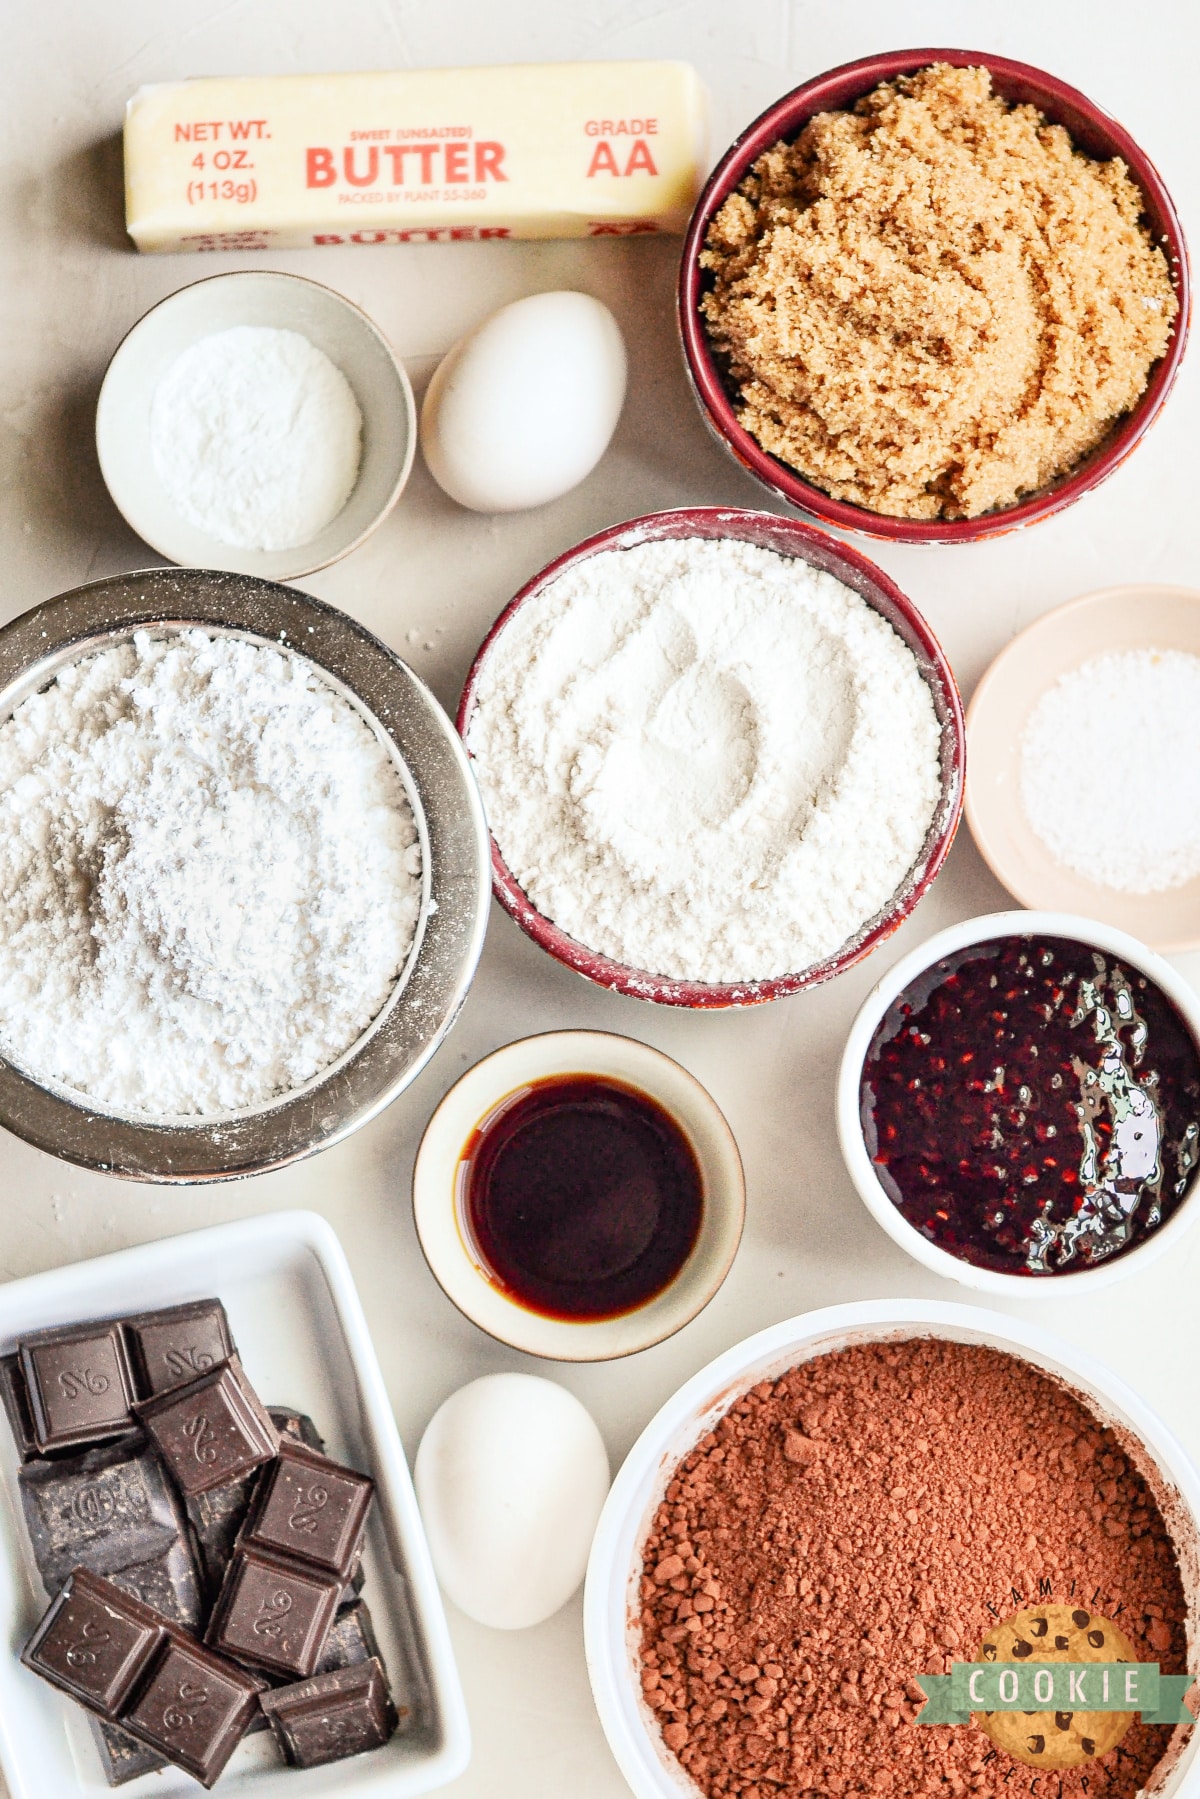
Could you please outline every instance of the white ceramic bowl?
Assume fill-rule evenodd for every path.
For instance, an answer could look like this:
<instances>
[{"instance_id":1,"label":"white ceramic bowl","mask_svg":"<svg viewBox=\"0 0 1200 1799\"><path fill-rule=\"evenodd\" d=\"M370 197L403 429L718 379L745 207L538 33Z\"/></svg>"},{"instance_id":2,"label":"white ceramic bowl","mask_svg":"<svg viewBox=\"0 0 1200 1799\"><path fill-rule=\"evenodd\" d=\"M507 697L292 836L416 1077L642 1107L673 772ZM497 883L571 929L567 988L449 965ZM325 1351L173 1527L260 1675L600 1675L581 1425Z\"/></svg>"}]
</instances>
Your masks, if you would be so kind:
<instances>
[{"instance_id":1,"label":"white ceramic bowl","mask_svg":"<svg viewBox=\"0 0 1200 1799\"><path fill-rule=\"evenodd\" d=\"M601 1723L621 1771L637 1799L696 1799L699 1790L662 1744L658 1723L642 1699L637 1671L637 1627L642 1544L669 1481L680 1460L748 1389L813 1357L857 1343L929 1336L1008 1351L1061 1379L1102 1418L1130 1438L1130 1454L1153 1491L1174 1538L1189 1605L1188 1646L1193 1659L1200 1616L1197 1547L1200 1542L1200 1475L1169 1431L1137 1395L1093 1358L1037 1328L974 1306L885 1300L827 1308L780 1323L731 1348L688 1381L658 1412L635 1443L614 1482L594 1537L585 1587L584 1628L589 1675ZM1158 1799L1177 1799L1200 1792L1200 1729L1183 1736L1180 1759L1150 1791Z\"/></svg>"},{"instance_id":2,"label":"white ceramic bowl","mask_svg":"<svg viewBox=\"0 0 1200 1799\"><path fill-rule=\"evenodd\" d=\"M492 1336L529 1354L562 1361L595 1361L617 1358L646 1348L674 1334L699 1313L719 1289L731 1265L741 1237L745 1206L744 1177L739 1153L727 1120L705 1088L678 1063L639 1041L608 1033L570 1030L529 1037L503 1047L473 1066L446 1095L429 1122L419 1149L413 1174L414 1217L423 1252L436 1279L459 1310ZM501 1101L531 1082L553 1075L606 1075L647 1093L668 1111L687 1136L700 1166L703 1184L703 1210L698 1240L682 1269L665 1290L644 1305L614 1318L564 1321L530 1310L506 1294L481 1264L461 1227L457 1186L459 1164L476 1128Z\"/></svg>"},{"instance_id":3,"label":"white ceramic bowl","mask_svg":"<svg viewBox=\"0 0 1200 1799\"><path fill-rule=\"evenodd\" d=\"M276 581L292 580L335 562L359 544L384 520L408 479L416 448L416 408L408 376L378 327L350 300L317 282L285 273L248 271L215 276L187 286L158 303L128 333L111 359L99 396L95 432L100 465L111 496L130 526L158 552L179 565L238 572ZM311 541L285 550L268 551L231 547L182 519L156 475L150 444L150 413L158 383L182 351L207 335L244 325L289 329L304 335L340 369L353 391L363 417L362 461L356 485L341 512Z\"/></svg>"},{"instance_id":4,"label":"white ceramic bowl","mask_svg":"<svg viewBox=\"0 0 1200 1799\"><path fill-rule=\"evenodd\" d=\"M301 1799L347 1795L402 1799L442 1786L462 1772L470 1756L469 1727L439 1593L410 1478L377 1358L345 1255L331 1226L312 1212L277 1212L167 1239L0 1286L0 1354L34 1329L220 1296L248 1375L266 1403L295 1406L311 1414L334 1455L373 1475L377 1490L366 1537L364 1590L394 1689L412 1716L382 1750L307 1772L286 1768L272 1750L270 1733L250 1737L238 1748L220 1785L223 1794ZM16 1480L18 1463L7 1421L0 1417L0 1630L7 1653L0 1655L0 1767L12 1799L103 1799L110 1794L83 1710L21 1666L16 1654L46 1606L23 1525ZM190 1776L170 1767L120 1788L130 1798L193 1799L199 1790Z\"/></svg>"},{"instance_id":5,"label":"white ceramic bowl","mask_svg":"<svg viewBox=\"0 0 1200 1799\"><path fill-rule=\"evenodd\" d=\"M1136 938L1112 926L1064 912L1018 910L973 918L944 929L895 964L867 995L853 1023L841 1058L836 1097L836 1117L840 1146L849 1174L869 1211L888 1234L914 1258L937 1273L974 1289L1012 1298L1051 1300L1061 1297L1065 1287L1072 1295L1104 1286L1141 1271L1175 1245L1200 1212L1200 1182L1196 1180L1168 1221L1134 1246L1104 1263L1067 1273L1027 1276L976 1267L927 1240L902 1214L879 1181L864 1141L860 1118L860 1081L871 1040L888 1007L916 977L938 960L966 946L1007 936L1028 934L1071 938L1117 957L1153 980L1174 1004L1200 1047L1200 995L1161 957Z\"/></svg>"}]
</instances>

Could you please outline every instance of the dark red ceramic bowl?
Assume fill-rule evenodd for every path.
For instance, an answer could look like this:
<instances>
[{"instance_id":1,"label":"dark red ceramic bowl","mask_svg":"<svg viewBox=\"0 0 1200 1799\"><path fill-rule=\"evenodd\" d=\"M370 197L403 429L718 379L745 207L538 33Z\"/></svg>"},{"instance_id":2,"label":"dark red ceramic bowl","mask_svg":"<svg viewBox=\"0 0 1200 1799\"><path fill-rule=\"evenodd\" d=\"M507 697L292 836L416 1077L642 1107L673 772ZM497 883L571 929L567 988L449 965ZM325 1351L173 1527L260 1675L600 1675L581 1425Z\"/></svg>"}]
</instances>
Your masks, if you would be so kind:
<instances>
[{"instance_id":1,"label":"dark red ceramic bowl","mask_svg":"<svg viewBox=\"0 0 1200 1799\"><path fill-rule=\"evenodd\" d=\"M715 435L746 469L791 505L837 527L881 538L918 543L963 543L1003 534L1063 510L1110 475L1141 441L1166 400L1183 356L1190 319L1190 284L1186 243L1176 210L1155 166L1121 126L1079 91L1035 67L983 52L930 48L890 52L843 65L791 91L760 116L736 141L711 175L694 212L684 244L679 285L679 319L685 360L701 410ZM794 140L811 117L822 111L845 110L880 83L936 62L989 68L994 91L1008 101L1034 104L1050 121L1064 126L1079 149L1098 160L1120 155L1143 194L1145 222L1167 256L1180 308L1167 354L1154 366L1146 392L1099 448L1059 481L1010 507L969 520L923 521L895 518L834 499L766 451L738 423L729 393L712 353L698 306L707 279L698 262L712 217L762 153L780 140Z\"/></svg>"},{"instance_id":2,"label":"dark red ceramic bowl","mask_svg":"<svg viewBox=\"0 0 1200 1799\"><path fill-rule=\"evenodd\" d=\"M631 548L643 543L676 538L741 539L830 572L880 613L912 651L929 688L941 729L941 798L917 862L889 903L831 958L790 975L735 984L716 984L668 978L615 961L568 936L534 906L507 867L494 835L490 838L494 895L528 935L558 960L593 982L635 998L689 1008L722 1008L764 1003L831 979L867 955L909 915L937 875L953 840L964 800L965 732L961 701L949 663L924 618L888 576L860 553L802 521L772 514L726 508L688 508L661 512L607 528L553 561L520 590L498 618L479 649L468 675L457 714L457 728L466 742L481 674L491 649L518 609L562 574L600 551Z\"/></svg>"}]
</instances>

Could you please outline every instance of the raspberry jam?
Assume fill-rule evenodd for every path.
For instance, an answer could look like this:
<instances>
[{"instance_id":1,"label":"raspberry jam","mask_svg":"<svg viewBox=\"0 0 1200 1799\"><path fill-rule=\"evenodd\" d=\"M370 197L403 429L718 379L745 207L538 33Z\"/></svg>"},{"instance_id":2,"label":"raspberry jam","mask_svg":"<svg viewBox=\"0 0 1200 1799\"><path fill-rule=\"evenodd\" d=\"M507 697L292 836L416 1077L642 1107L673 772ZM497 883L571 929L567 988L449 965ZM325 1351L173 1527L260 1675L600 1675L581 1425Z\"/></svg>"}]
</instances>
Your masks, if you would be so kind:
<instances>
[{"instance_id":1,"label":"raspberry jam","mask_svg":"<svg viewBox=\"0 0 1200 1799\"><path fill-rule=\"evenodd\" d=\"M898 1209L928 1240L974 1266L1015 1274L1069 1273L1105 1261L1145 1239L1177 1208L1191 1182L1200 1152L1200 1056L1182 1015L1151 979L1073 940L1021 935L968 946L928 968L894 1001L875 1033L865 1062L859 1100L865 1142L879 1180Z\"/></svg>"},{"instance_id":2,"label":"raspberry jam","mask_svg":"<svg viewBox=\"0 0 1200 1799\"><path fill-rule=\"evenodd\" d=\"M458 1174L459 1225L496 1283L527 1308L559 1319L597 1319L615 1317L645 1304L671 1284L692 1252L703 1220L703 1177L692 1145L675 1119L649 1095L614 1079L586 1074L547 1077L517 1091L483 1121L464 1151Z\"/></svg>"}]
</instances>

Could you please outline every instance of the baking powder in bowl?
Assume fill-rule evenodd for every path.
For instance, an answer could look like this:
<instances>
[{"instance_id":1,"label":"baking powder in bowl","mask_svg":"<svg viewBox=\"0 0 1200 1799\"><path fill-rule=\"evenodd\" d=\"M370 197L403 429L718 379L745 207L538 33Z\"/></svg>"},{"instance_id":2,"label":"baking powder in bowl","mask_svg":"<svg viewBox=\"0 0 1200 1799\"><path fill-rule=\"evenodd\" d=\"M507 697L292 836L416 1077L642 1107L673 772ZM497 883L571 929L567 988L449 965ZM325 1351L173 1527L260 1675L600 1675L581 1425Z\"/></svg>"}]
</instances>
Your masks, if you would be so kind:
<instances>
[{"instance_id":1,"label":"baking powder in bowl","mask_svg":"<svg viewBox=\"0 0 1200 1799\"><path fill-rule=\"evenodd\" d=\"M314 1077L349 1049L384 1006L410 953L421 907L421 853L399 769L363 717L301 657L283 648L195 629L158 636L147 632L71 664L0 726L0 1052L38 1080L78 1091L107 1111L134 1116L210 1115L264 1104Z\"/></svg>"},{"instance_id":2,"label":"baking powder in bowl","mask_svg":"<svg viewBox=\"0 0 1200 1799\"><path fill-rule=\"evenodd\" d=\"M940 797L940 725L915 657L881 615L834 576L739 539L683 538L596 553L526 600L497 637L483 664L467 735L491 828L507 866L535 906L576 941L628 965L667 977L716 983L771 978L803 970L836 953L889 903L918 860Z\"/></svg>"},{"instance_id":3,"label":"baking powder in bowl","mask_svg":"<svg viewBox=\"0 0 1200 1799\"><path fill-rule=\"evenodd\" d=\"M153 396L150 421L151 454L156 474L181 517L225 545L271 552L310 543L343 510L358 477L363 419L355 395L341 370L303 334L285 329L243 325L205 336L184 350L165 372Z\"/></svg>"}]
</instances>

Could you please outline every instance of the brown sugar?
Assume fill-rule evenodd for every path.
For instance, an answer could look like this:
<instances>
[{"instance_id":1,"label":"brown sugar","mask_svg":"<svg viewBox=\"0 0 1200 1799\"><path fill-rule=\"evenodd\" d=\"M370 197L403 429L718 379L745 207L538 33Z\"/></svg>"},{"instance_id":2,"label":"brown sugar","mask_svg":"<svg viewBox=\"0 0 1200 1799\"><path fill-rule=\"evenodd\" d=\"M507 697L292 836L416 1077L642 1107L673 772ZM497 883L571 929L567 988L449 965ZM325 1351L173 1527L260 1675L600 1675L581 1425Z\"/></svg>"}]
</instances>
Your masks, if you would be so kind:
<instances>
[{"instance_id":1,"label":"brown sugar","mask_svg":"<svg viewBox=\"0 0 1200 1799\"><path fill-rule=\"evenodd\" d=\"M640 1586L641 1682L667 1744L708 1799L826 1799L830 1795L985 1795L1045 1799L1045 1794L1131 1799L1146 1785L1168 1742L1169 1728L1134 1722L1117 1748L1081 1766L1041 1773L997 1749L976 1725L932 1726L914 1722L925 1698L915 1679L978 1658L985 1633L1030 1603L1082 1605L1116 1623L1140 1657L1177 1673L1185 1668L1185 1602L1175 1552L1156 1502L1119 1439L1067 1390L1029 1365L992 1349L927 1339L864 1345L816 1358L742 1397L676 1469L645 1542Z\"/></svg>"},{"instance_id":2,"label":"brown sugar","mask_svg":"<svg viewBox=\"0 0 1200 1799\"><path fill-rule=\"evenodd\" d=\"M817 114L793 144L780 143L762 156L712 220L701 261L713 280L701 303L711 341L731 384L740 423L772 454L832 496L887 515L920 519L968 517L1005 507L1061 477L1100 443L1145 390L1150 369L1167 347L1178 306L1164 254L1140 223L1141 196L1120 159L1097 163L1074 149L1069 135L1029 105L1011 106L991 93L988 70L937 65L875 89L851 111Z\"/></svg>"}]
</instances>

